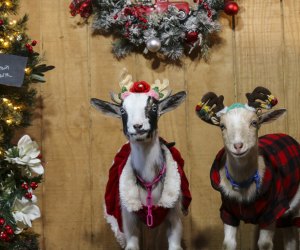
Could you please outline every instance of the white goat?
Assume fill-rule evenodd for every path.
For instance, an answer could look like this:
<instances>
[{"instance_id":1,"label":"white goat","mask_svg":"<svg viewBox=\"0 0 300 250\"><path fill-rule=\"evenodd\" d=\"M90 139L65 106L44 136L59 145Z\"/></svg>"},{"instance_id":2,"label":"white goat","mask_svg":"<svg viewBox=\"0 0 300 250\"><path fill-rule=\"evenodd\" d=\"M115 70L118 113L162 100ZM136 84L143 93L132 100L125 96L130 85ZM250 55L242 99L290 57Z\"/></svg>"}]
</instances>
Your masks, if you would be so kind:
<instances>
[{"instance_id":1,"label":"white goat","mask_svg":"<svg viewBox=\"0 0 300 250\"><path fill-rule=\"evenodd\" d=\"M258 130L261 124L274 120L287 111L282 109L261 113L261 108L271 109L277 103L277 99L271 95L270 91L262 87L257 87L251 94L247 93L248 104L235 103L229 107L223 107L223 97L210 92L203 96L202 100L196 107L196 112L201 119L211 124L221 127L225 147L218 153L211 170L211 182L213 187L221 193L222 205L220 210L221 218L224 223L224 236L223 249L236 249L236 233L241 219L247 223L258 224L260 229L258 244L259 249L272 249L275 226L281 227L286 226L299 226L300 193L299 189L300 171L300 146L294 139L287 135L281 134L270 134L258 138ZM285 240L285 249L297 249L297 239L288 234Z\"/></svg>"},{"instance_id":2,"label":"white goat","mask_svg":"<svg viewBox=\"0 0 300 250\"><path fill-rule=\"evenodd\" d=\"M139 238L138 221L142 221L150 228L158 225L164 221L168 221L170 226L168 236L169 250L181 250L182 226L180 216L181 209L186 210L191 200L188 183L183 171L183 162L178 151L158 137L157 123L159 116L178 107L184 100L187 93L183 92L170 96L170 92L166 90L168 82L164 81L162 85L159 80L152 86L143 81L133 83L131 75L125 73L120 84L122 91L119 95L111 94L112 99L117 105L93 98L90 103L103 113L123 119L123 132L130 142L123 146L116 156L113 165L110 170L110 174L105 195L105 209L107 220L110 224L121 246L128 250L139 250Z\"/></svg>"}]
</instances>

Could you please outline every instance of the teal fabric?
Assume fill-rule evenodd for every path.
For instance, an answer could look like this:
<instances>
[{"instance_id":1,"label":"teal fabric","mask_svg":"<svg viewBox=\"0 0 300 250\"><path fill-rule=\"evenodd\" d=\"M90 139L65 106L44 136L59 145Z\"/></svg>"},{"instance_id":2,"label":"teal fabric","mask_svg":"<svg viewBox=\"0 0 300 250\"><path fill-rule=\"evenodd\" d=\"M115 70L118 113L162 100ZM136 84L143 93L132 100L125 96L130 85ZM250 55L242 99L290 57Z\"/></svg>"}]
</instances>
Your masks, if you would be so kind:
<instances>
[{"instance_id":1,"label":"teal fabric","mask_svg":"<svg viewBox=\"0 0 300 250\"><path fill-rule=\"evenodd\" d=\"M245 105L241 103L236 103L232 104L232 105L228 107L227 111L229 111L236 108L245 108Z\"/></svg>"}]
</instances>

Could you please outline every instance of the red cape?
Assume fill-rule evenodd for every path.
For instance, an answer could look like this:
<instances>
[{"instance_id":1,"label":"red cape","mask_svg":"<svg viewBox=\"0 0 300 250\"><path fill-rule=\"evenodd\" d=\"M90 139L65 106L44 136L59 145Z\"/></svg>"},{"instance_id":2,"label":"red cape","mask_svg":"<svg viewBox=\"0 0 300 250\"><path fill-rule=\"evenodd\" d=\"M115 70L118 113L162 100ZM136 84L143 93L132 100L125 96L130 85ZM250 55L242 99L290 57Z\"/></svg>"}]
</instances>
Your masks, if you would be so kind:
<instances>
[{"instance_id":1,"label":"red cape","mask_svg":"<svg viewBox=\"0 0 300 250\"><path fill-rule=\"evenodd\" d=\"M107 184L105 193L105 197L106 213L111 216L113 216L117 220L119 228L121 232L123 231L122 226L122 219L120 199L119 188L119 180L123 170L131 151L130 144L128 143L123 145L120 151L116 155L112 166L109 171L109 178ZM191 201L191 196L189 188L189 183L187 179L183 169L184 161L181 157L180 153L174 146L169 148L173 158L177 162L178 168L178 172L180 176L181 182L181 195L182 207L187 210ZM164 207L154 206L152 210L153 214L153 225L151 228L155 227L161 224L167 215L169 210L170 209ZM144 205L143 208L136 212L136 213L145 224L147 224L146 221L147 209Z\"/></svg>"}]
</instances>

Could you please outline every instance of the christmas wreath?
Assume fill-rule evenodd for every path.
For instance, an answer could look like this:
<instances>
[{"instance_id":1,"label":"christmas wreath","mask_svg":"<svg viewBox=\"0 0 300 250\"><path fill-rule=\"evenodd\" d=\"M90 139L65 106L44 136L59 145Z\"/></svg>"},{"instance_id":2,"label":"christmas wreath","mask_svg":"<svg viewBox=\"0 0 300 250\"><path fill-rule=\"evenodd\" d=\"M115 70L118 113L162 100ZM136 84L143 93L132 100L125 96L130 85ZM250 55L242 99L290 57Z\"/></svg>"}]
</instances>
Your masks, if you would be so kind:
<instances>
[{"instance_id":1,"label":"christmas wreath","mask_svg":"<svg viewBox=\"0 0 300 250\"><path fill-rule=\"evenodd\" d=\"M201 57L206 57L213 41L212 36L221 29L218 20L219 11L224 9L224 0L198 0L192 5L184 1L177 2L169 0L155 0L155 4L149 0L138 0L138 2L132 2L129 0L73 0L70 6L72 16L79 14L84 18L88 18L92 14L94 14L92 27L95 33L100 34L112 34L116 39L113 44L113 52L117 58L122 58L134 51L146 54L151 53L158 53L171 60L179 60L184 54L189 55L196 49Z\"/></svg>"}]
</instances>

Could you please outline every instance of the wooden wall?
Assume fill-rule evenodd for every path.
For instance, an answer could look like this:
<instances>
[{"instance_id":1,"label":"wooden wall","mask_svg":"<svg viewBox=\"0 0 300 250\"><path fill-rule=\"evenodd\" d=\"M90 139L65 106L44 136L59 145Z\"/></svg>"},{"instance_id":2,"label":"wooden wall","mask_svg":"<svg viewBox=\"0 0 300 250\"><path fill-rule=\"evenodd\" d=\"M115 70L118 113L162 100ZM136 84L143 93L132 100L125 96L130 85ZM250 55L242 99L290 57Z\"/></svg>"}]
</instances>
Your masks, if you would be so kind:
<instances>
[{"instance_id":1,"label":"wooden wall","mask_svg":"<svg viewBox=\"0 0 300 250\"><path fill-rule=\"evenodd\" d=\"M220 249L223 238L223 229L219 215L220 195L210 187L209 172L211 164L222 143L219 129L203 123L195 116L194 109L202 94L210 90L225 95L225 102L229 104L235 101L245 101L244 93L259 85L268 86L279 99L279 107L287 107L289 112L285 118L264 127L261 132L288 132L300 141L300 113L299 109L300 77L300 0L253 0L237 1L242 9L237 17L235 32L231 28L231 18L224 16L220 19L224 27L220 35L223 41L212 50L212 55L209 62L186 59L181 67L154 63L140 55L132 55L118 62L110 52L111 46L111 38L92 37L90 28L86 25L77 25L78 18L71 18L68 12L69 0L23 0L20 12L30 14L29 32L33 38L39 41L38 51L44 52L48 63L56 66L55 70L47 74L47 83L36 86L41 97L32 127L26 129L42 146L45 169L45 180L39 192L39 204L42 209L43 218L34 223L34 230L41 234L41 247L46 250L105 249L119 249L109 227L103 219L103 196L109 168L116 152L125 140L123 135L120 121L102 116L89 106L89 98L94 97L109 100L109 91L119 89L117 84L122 67L127 67L136 80L141 79L152 82L157 78L169 77L173 91L186 90L189 94L184 105L161 118L159 125L161 136L170 141L175 140L186 161L185 169L190 182L193 199L189 216L184 219L184 241L187 249ZM242 225L238 235L238 249L253 249L253 240L256 231L249 225ZM143 249L147 249L147 236L143 234Z\"/></svg>"}]
</instances>

